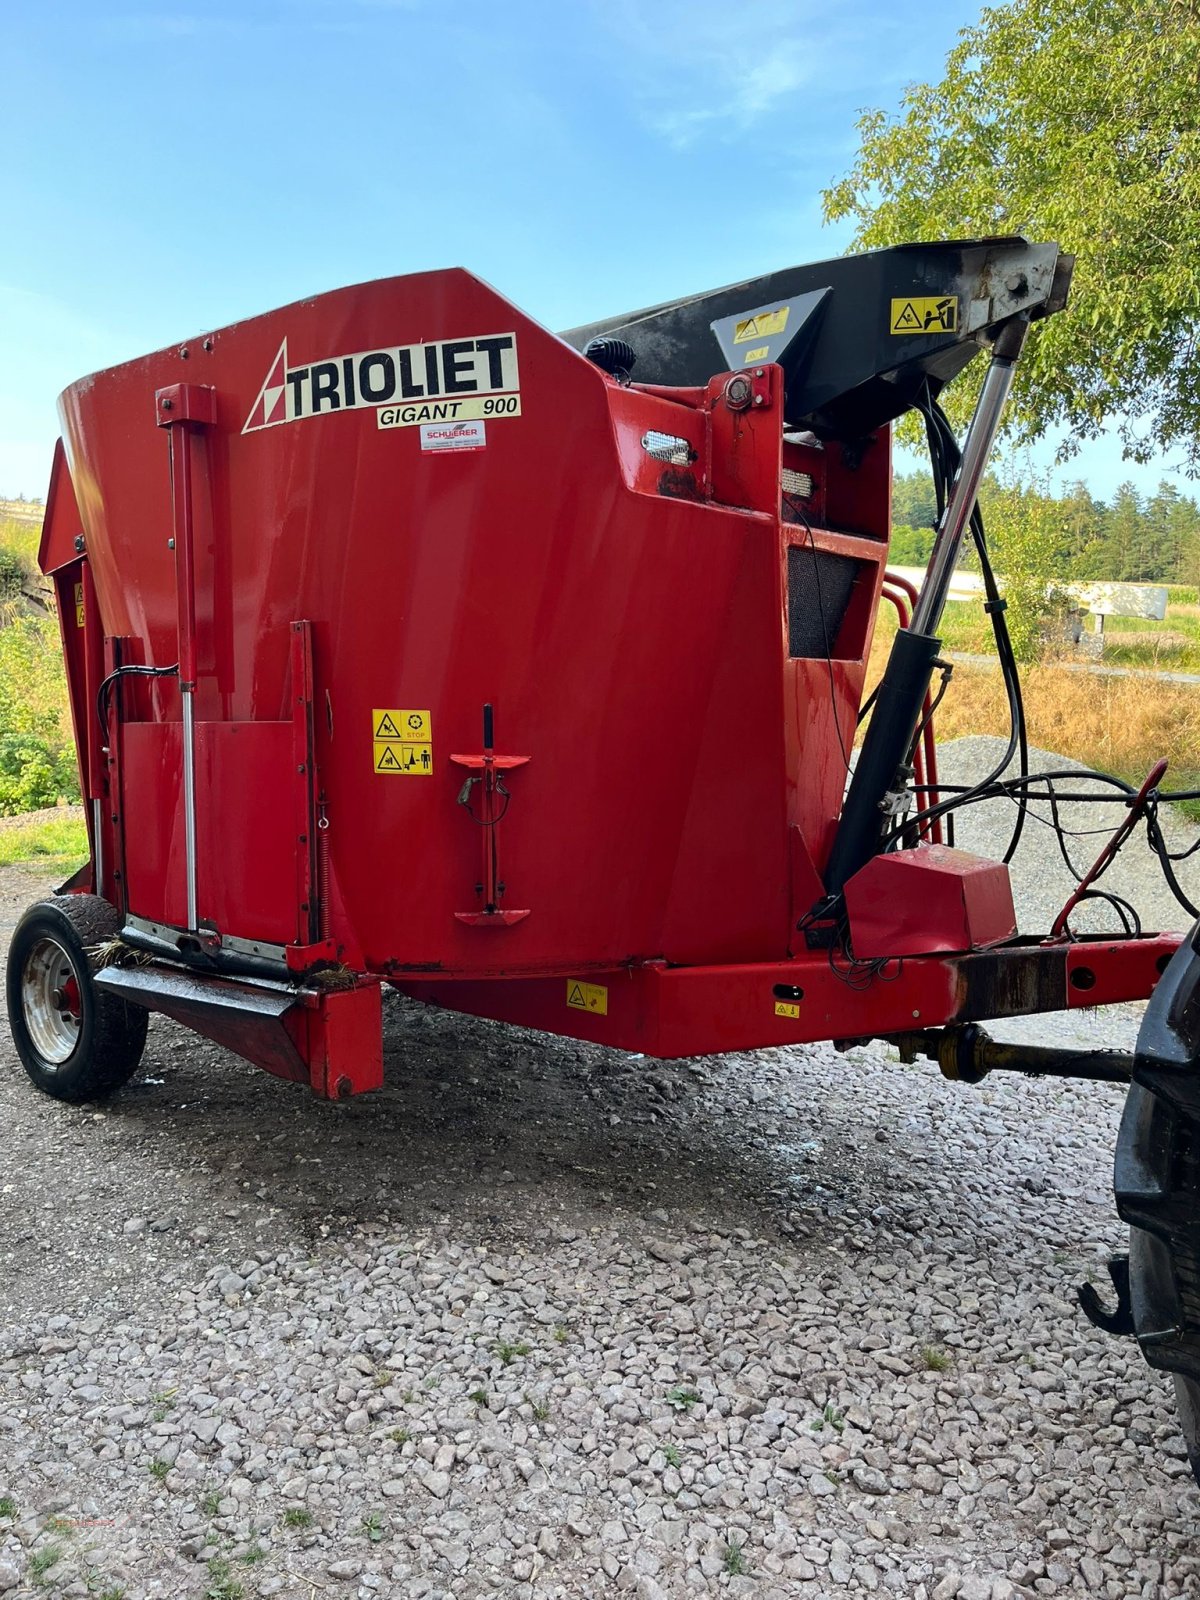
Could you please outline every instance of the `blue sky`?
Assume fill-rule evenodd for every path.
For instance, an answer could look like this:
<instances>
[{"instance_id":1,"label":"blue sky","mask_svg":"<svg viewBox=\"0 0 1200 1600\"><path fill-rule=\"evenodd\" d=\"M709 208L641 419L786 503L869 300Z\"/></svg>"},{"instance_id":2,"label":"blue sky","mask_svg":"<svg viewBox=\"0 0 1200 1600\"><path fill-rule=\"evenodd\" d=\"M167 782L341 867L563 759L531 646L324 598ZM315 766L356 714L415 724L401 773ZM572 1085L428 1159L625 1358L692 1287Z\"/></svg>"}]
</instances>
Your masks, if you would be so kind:
<instances>
[{"instance_id":1,"label":"blue sky","mask_svg":"<svg viewBox=\"0 0 1200 1600\"><path fill-rule=\"evenodd\" d=\"M956 31L978 13L974 4L857 0L831 8L803 0L459 0L205 0L205 4L44 3L9 6L0 30L4 88L0 112L0 493L43 494L57 425L54 398L76 376L316 291L392 273L466 265L552 328L844 251L849 231L821 226L820 190L852 162L858 109L896 103L906 82L937 75ZM1194 488L1162 464L1138 471L1121 462L1119 445L1097 444L1071 469L1104 497L1127 475L1149 488L1164 474Z\"/></svg>"}]
</instances>

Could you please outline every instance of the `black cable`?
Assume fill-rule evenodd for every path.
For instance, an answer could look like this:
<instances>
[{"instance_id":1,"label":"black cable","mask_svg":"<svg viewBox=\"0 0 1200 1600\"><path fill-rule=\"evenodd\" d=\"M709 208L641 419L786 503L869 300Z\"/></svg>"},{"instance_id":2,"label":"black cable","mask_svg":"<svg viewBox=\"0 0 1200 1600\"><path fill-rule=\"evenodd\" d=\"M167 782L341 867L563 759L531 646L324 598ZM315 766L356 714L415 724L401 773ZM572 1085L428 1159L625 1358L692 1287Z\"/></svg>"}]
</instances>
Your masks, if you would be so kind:
<instances>
[{"instance_id":1,"label":"black cable","mask_svg":"<svg viewBox=\"0 0 1200 1600\"><path fill-rule=\"evenodd\" d=\"M846 945L830 945L827 954L828 964L833 975L849 988L857 992L866 991L875 981L894 982L899 978L903 966L902 957L888 957L859 960L853 957ZM896 970L889 975L886 968L894 964ZM839 953L844 959L843 965L839 965L838 959Z\"/></svg>"},{"instance_id":2,"label":"black cable","mask_svg":"<svg viewBox=\"0 0 1200 1600\"><path fill-rule=\"evenodd\" d=\"M114 683L123 676L137 676L153 678L160 678L178 675L179 668L177 663L167 667L154 667L139 665L126 665L118 666L101 681L96 691L96 713L105 738L108 738L107 700L109 691Z\"/></svg>"},{"instance_id":3,"label":"black cable","mask_svg":"<svg viewBox=\"0 0 1200 1600\"><path fill-rule=\"evenodd\" d=\"M1138 938L1142 936L1142 927L1140 919L1134 907L1120 896L1110 891L1099 890L1089 887L1078 896L1077 905L1086 900L1102 900L1112 905L1121 920L1123 931L1127 937ZM1070 932L1069 927L1064 926L1064 931Z\"/></svg>"},{"instance_id":4,"label":"black cable","mask_svg":"<svg viewBox=\"0 0 1200 1600\"><path fill-rule=\"evenodd\" d=\"M972 510L970 525L973 539L979 558L986 596L985 609L990 617L1009 708L1010 734L1004 757L991 776L992 780L1002 776L1017 754L1021 776L1028 771L1028 742L1019 673L1004 614L1006 603L1000 593L991 564L982 515L977 502ZM961 453L948 421L927 381L915 404L924 418L940 523L954 477L961 463ZM1006 864L1014 857L1024 826L1024 806L1019 806L1013 832L1003 859Z\"/></svg>"},{"instance_id":5,"label":"black cable","mask_svg":"<svg viewBox=\"0 0 1200 1600\"><path fill-rule=\"evenodd\" d=\"M1020 789L1034 782L1051 782L1059 776L1078 778L1082 777L1105 783L1120 790L1122 799L1135 796L1137 791L1127 783L1111 775L1081 770L1070 769L1061 773L1040 773L1005 779L991 778L955 793L947 800L912 814L906 821L907 825L923 822L974 803L989 799L1007 797L1010 789ZM883 844L887 844L898 835L894 833L884 837ZM938 783L937 790L943 793L949 786ZM1097 796L1088 798L1102 799L1110 797Z\"/></svg>"},{"instance_id":6,"label":"black cable","mask_svg":"<svg viewBox=\"0 0 1200 1600\"><path fill-rule=\"evenodd\" d=\"M1177 901L1192 918L1200 918L1200 909L1193 904L1180 885L1173 869L1172 861L1182 858L1172 856L1166 846L1158 816L1158 804L1161 797L1151 796L1148 800L1146 810L1147 838L1151 849L1157 857L1165 879Z\"/></svg>"},{"instance_id":7,"label":"black cable","mask_svg":"<svg viewBox=\"0 0 1200 1600\"><path fill-rule=\"evenodd\" d=\"M1056 773L1038 773L991 783L987 788L937 785L937 792L954 791L948 800L911 815L906 825L920 824L937 815L989 799L1004 798L1016 801L1015 791L1029 791L1037 784L1044 784L1046 793L1025 793L1026 802L1044 799L1051 805L1052 821L1029 809L1029 818L1054 830L1066 866L1077 883L1084 880L1069 857L1065 842L1066 837L1111 836L1111 829L1066 829L1057 808L1064 802L1130 805L1138 793L1133 786L1110 774L1068 768ZM1147 796L1144 815L1149 848L1156 855L1167 886L1180 906L1194 919L1200 918L1200 909L1193 904L1179 882L1171 863L1189 857L1200 845L1200 840L1175 855L1168 849L1159 818L1159 805L1167 796L1156 791ZM1057 780L1083 778L1102 784L1118 792L1108 794L1056 793L1054 786ZM1141 923L1134 907L1109 891L1095 891L1095 897L1121 903L1139 928ZM897 830L883 842L884 847L901 832ZM920 790L929 791L935 786L923 785Z\"/></svg>"}]
</instances>

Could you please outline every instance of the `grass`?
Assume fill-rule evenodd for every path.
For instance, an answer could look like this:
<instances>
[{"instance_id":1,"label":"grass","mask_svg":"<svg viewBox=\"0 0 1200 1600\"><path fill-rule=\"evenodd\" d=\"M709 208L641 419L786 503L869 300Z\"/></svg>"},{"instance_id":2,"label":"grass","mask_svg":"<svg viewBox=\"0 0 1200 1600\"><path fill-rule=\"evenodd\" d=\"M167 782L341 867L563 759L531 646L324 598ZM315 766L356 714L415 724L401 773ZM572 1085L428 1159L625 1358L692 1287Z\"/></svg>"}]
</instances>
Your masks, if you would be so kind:
<instances>
[{"instance_id":1,"label":"grass","mask_svg":"<svg viewBox=\"0 0 1200 1600\"><path fill-rule=\"evenodd\" d=\"M1190 599L1189 591L1178 588L1171 591L1163 621L1132 617L1105 617L1102 663L1151 670L1200 673L1200 606ZM970 654L995 654L991 622L983 612L980 600L948 602L939 631L948 650ZM889 607L880 610L880 623L891 634L896 626ZM1094 623L1088 617L1083 625L1089 633Z\"/></svg>"},{"instance_id":2,"label":"grass","mask_svg":"<svg viewBox=\"0 0 1200 1600\"><path fill-rule=\"evenodd\" d=\"M403 1427L399 1427L392 1430L389 1435L390 1439L400 1447L411 1440L412 1435L409 1429ZM474 1399L474 1394L468 1397Z\"/></svg>"},{"instance_id":3,"label":"grass","mask_svg":"<svg viewBox=\"0 0 1200 1600\"><path fill-rule=\"evenodd\" d=\"M311 1526L313 1521L313 1514L306 1509L293 1507L286 1510L283 1519L285 1527L293 1529L305 1529Z\"/></svg>"},{"instance_id":4,"label":"grass","mask_svg":"<svg viewBox=\"0 0 1200 1600\"><path fill-rule=\"evenodd\" d=\"M810 1424L810 1430L814 1432L822 1432L827 1425L840 1435L844 1430L844 1420L843 1413L831 1402L827 1402L823 1408L821 1415L813 1420Z\"/></svg>"},{"instance_id":5,"label":"grass","mask_svg":"<svg viewBox=\"0 0 1200 1600\"><path fill-rule=\"evenodd\" d=\"M36 818L27 821L16 819L0 828L0 866L32 864L54 870L63 870L77 866L88 857L88 847L85 823L80 817L66 815L62 817Z\"/></svg>"},{"instance_id":6,"label":"grass","mask_svg":"<svg viewBox=\"0 0 1200 1600\"><path fill-rule=\"evenodd\" d=\"M749 1571L744 1554L744 1545L736 1540L731 1539L725 1544L722 1560L725 1573L732 1576L744 1575Z\"/></svg>"},{"instance_id":7,"label":"grass","mask_svg":"<svg viewBox=\"0 0 1200 1600\"><path fill-rule=\"evenodd\" d=\"M372 1511L362 1518L362 1528L371 1543L379 1543L384 1539L386 1530L381 1513L377 1511Z\"/></svg>"},{"instance_id":8,"label":"grass","mask_svg":"<svg viewBox=\"0 0 1200 1600\"><path fill-rule=\"evenodd\" d=\"M943 1373L950 1369L952 1362L952 1358L948 1351L937 1345L927 1344L921 1347L920 1356L923 1367L930 1372Z\"/></svg>"},{"instance_id":9,"label":"grass","mask_svg":"<svg viewBox=\"0 0 1200 1600\"><path fill-rule=\"evenodd\" d=\"M548 1419L551 1413L551 1408L548 1401L526 1394L524 1398L530 1407L534 1418L539 1421L544 1421Z\"/></svg>"},{"instance_id":10,"label":"grass","mask_svg":"<svg viewBox=\"0 0 1200 1600\"><path fill-rule=\"evenodd\" d=\"M663 1446L662 1452L667 1465L674 1468L679 1468L682 1463L682 1454L678 1446L673 1443L669 1443Z\"/></svg>"},{"instance_id":11,"label":"grass","mask_svg":"<svg viewBox=\"0 0 1200 1600\"><path fill-rule=\"evenodd\" d=\"M243 1564L254 1565L267 1560L267 1550L256 1542L249 1545L245 1552L238 1558Z\"/></svg>"},{"instance_id":12,"label":"grass","mask_svg":"<svg viewBox=\"0 0 1200 1600\"><path fill-rule=\"evenodd\" d=\"M243 1600L245 1593L244 1585L233 1576L230 1562L226 1557L217 1555L211 1558L207 1564L209 1582L204 1591L205 1600Z\"/></svg>"},{"instance_id":13,"label":"grass","mask_svg":"<svg viewBox=\"0 0 1200 1600\"><path fill-rule=\"evenodd\" d=\"M155 1393L152 1397L154 1407L153 1419L156 1423L164 1421L175 1403L176 1388Z\"/></svg>"},{"instance_id":14,"label":"grass","mask_svg":"<svg viewBox=\"0 0 1200 1600\"><path fill-rule=\"evenodd\" d=\"M160 1459L155 1459L150 1463L149 1468L150 1475L160 1482L164 1480L168 1475L171 1469L170 1464Z\"/></svg>"},{"instance_id":15,"label":"grass","mask_svg":"<svg viewBox=\"0 0 1200 1600\"><path fill-rule=\"evenodd\" d=\"M1139 785L1155 761L1164 755L1172 762L1163 787L1168 791L1200 788L1200 686L1136 677L1110 677L1074 670L1052 661L1023 668L1021 677L1030 743ZM1000 671L959 662L934 722L939 742L979 733L1008 737L1008 711ZM885 661L888 644L881 629L872 653L872 682ZM1185 801L1179 807L1194 820L1200 820L1200 801ZM1115 827L1118 814L1114 807L1112 821Z\"/></svg>"},{"instance_id":16,"label":"grass","mask_svg":"<svg viewBox=\"0 0 1200 1600\"><path fill-rule=\"evenodd\" d=\"M206 1492L201 1501L201 1509L207 1517L215 1517L219 1512L221 1497L219 1491L214 1490Z\"/></svg>"},{"instance_id":17,"label":"grass","mask_svg":"<svg viewBox=\"0 0 1200 1600\"><path fill-rule=\"evenodd\" d=\"M1103 660L1114 665L1147 666L1162 670L1200 672L1200 604L1176 602L1172 593L1162 623L1127 617L1107 617L1104 623L1105 642Z\"/></svg>"},{"instance_id":18,"label":"grass","mask_svg":"<svg viewBox=\"0 0 1200 1600\"><path fill-rule=\"evenodd\" d=\"M530 1354L532 1347L527 1343L523 1341L512 1343L502 1340L495 1343L495 1354L503 1365L509 1365L518 1358L524 1358Z\"/></svg>"},{"instance_id":19,"label":"grass","mask_svg":"<svg viewBox=\"0 0 1200 1600\"><path fill-rule=\"evenodd\" d=\"M468 1397L474 1404L480 1407L488 1407L489 1397L487 1390L480 1387L469 1392Z\"/></svg>"},{"instance_id":20,"label":"grass","mask_svg":"<svg viewBox=\"0 0 1200 1600\"><path fill-rule=\"evenodd\" d=\"M18 1511L17 1503L13 1497L7 1495L0 1497L0 1519L15 1519Z\"/></svg>"},{"instance_id":21,"label":"grass","mask_svg":"<svg viewBox=\"0 0 1200 1600\"><path fill-rule=\"evenodd\" d=\"M62 1545L51 1543L34 1552L29 1558L28 1569L35 1582L40 1583L48 1571L62 1559L64 1553Z\"/></svg>"},{"instance_id":22,"label":"grass","mask_svg":"<svg viewBox=\"0 0 1200 1600\"><path fill-rule=\"evenodd\" d=\"M681 1386L675 1386L665 1397L666 1403L677 1411L687 1412L702 1399L700 1394L694 1390Z\"/></svg>"}]
</instances>

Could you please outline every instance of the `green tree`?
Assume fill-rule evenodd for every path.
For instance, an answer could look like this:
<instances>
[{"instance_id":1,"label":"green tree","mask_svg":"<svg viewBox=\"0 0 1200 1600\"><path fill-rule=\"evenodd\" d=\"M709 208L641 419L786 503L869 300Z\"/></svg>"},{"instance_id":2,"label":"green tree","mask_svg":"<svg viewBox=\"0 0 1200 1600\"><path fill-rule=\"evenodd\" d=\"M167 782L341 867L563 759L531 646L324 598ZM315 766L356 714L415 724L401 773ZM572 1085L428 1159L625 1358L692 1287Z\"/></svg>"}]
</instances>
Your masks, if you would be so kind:
<instances>
[{"instance_id":1,"label":"green tree","mask_svg":"<svg viewBox=\"0 0 1200 1600\"><path fill-rule=\"evenodd\" d=\"M858 245L873 246L932 238L1020 231L1036 239L1055 239L1078 258L1071 310L1042 324L1023 364L1010 415L1019 437L1031 441L1053 424L1067 424L1076 438L1097 436L1108 422L1116 425L1128 456L1145 461L1157 448L1182 447L1193 471L1200 471L1200 393L1196 357L1200 307L1200 8L1194 0L1016 0L985 11L949 54L942 82L909 88L897 117L870 110L859 119L860 150L852 171L824 194L827 219L854 218Z\"/></svg>"},{"instance_id":2,"label":"green tree","mask_svg":"<svg viewBox=\"0 0 1200 1600\"><path fill-rule=\"evenodd\" d=\"M1145 515L1147 526L1144 542L1144 576L1147 581L1164 582L1176 581L1181 576L1185 551L1197 533L1198 513L1195 502L1184 495L1172 484L1163 480L1147 503Z\"/></svg>"},{"instance_id":3,"label":"green tree","mask_svg":"<svg viewBox=\"0 0 1200 1600\"><path fill-rule=\"evenodd\" d=\"M1097 577L1104 580L1117 581L1133 581L1142 574L1142 544L1144 532L1144 502L1132 482L1125 482L1118 487L1104 520L1104 532L1099 554Z\"/></svg>"},{"instance_id":4,"label":"green tree","mask_svg":"<svg viewBox=\"0 0 1200 1600\"><path fill-rule=\"evenodd\" d=\"M1094 497L1082 481L1076 481L1068 486L1060 501L1064 542L1065 575L1075 578L1089 578L1099 576L1095 569L1103 543L1106 511L1104 503Z\"/></svg>"},{"instance_id":5,"label":"green tree","mask_svg":"<svg viewBox=\"0 0 1200 1600\"><path fill-rule=\"evenodd\" d=\"M917 530L935 527L937 516L936 499L932 475L928 470L905 473L896 473L893 478L892 511L894 523Z\"/></svg>"},{"instance_id":6,"label":"green tree","mask_svg":"<svg viewBox=\"0 0 1200 1600\"><path fill-rule=\"evenodd\" d=\"M1061 504L1031 472L1014 471L1004 481L990 483L980 502L985 513L990 553L1007 603L1006 621L1017 660L1032 661L1041 653L1047 622L1063 611L1064 597L1055 586L1068 575L1064 551L1066 528Z\"/></svg>"}]
</instances>

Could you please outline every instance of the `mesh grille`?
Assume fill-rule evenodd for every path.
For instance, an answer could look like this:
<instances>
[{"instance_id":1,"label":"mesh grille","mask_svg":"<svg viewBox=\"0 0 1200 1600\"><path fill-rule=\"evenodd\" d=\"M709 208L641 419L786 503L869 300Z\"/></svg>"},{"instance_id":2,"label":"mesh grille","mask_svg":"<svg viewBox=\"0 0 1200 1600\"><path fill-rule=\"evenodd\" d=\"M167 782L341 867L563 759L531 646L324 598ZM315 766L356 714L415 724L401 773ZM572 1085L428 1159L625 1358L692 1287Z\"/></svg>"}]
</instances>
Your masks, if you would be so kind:
<instances>
[{"instance_id":1,"label":"mesh grille","mask_svg":"<svg viewBox=\"0 0 1200 1600\"><path fill-rule=\"evenodd\" d=\"M804 545L790 547L788 553L788 623L790 656L794 658L821 658L837 654L837 641L855 583L863 566L861 562Z\"/></svg>"},{"instance_id":2,"label":"mesh grille","mask_svg":"<svg viewBox=\"0 0 1200 1600\"><path fill-rule=\"evenodd\" d=\"M642 447L653 459L670 464L683 465L696 459L696 455L687 439L653 430L644 434L641 441Z\"/></svg>"}]
</instances>

